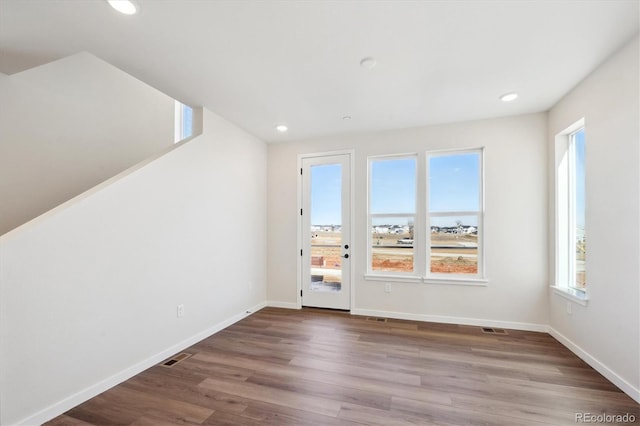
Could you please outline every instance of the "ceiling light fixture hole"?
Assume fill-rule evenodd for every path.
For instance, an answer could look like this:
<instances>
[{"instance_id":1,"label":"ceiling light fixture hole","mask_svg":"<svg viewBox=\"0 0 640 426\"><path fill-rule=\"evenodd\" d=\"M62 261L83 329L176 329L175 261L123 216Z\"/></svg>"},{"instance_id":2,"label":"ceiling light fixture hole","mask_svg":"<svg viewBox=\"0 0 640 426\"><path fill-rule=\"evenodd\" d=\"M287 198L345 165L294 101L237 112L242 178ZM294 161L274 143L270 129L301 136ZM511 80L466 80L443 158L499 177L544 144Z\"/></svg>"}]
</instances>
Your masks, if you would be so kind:
<instances>
[{"instance_id":1,"label":"ceiling light fixture hole","mask_svg":"<svg viewBox=\"0 0 640 426\"><path fill-rule=\"evenodd\" d=\"M372 69L376 66L377 62L375 58L371 57L364 57L360 62L360 66L366 69Z\"/></svg>"},{"instance_id":2,"label":"ceiling light fixture hole","mask_svg":"<svg viewBox=\"0 0 640 426\"><path fill-rule=\"evenodd\" d=\"M510 92L500 96L500 100L501 100L504 102L509 102L513 101L518 98L518 94L515 92Z\"/></svg>"},{"instance_id":3,"label":"ceiling light fixture hole","mask_svg":"<svg viewBox=\"0 0 640 426\"><path fill-rule=\"evenodd\" d=\"M136 14L139 10L139 6L135 1L129 0L107 0L110 6L120 13L127 15L131 15Z\"/></svg>"}]
</instances>

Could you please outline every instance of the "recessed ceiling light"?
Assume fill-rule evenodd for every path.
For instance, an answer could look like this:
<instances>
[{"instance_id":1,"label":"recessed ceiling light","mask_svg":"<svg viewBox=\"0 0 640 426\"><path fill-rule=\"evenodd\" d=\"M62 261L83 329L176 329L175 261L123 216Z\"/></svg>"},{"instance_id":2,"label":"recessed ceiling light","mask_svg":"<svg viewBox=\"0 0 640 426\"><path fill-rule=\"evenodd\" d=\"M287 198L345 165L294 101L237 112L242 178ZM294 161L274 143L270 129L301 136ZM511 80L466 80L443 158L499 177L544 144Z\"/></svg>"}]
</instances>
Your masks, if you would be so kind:
<instances>
[{"instance_id":1,"label":"recessed ceiling light","mask_svg":"<svg viewBox=\"0 0 640 426\"><path fill-rule=\"evenodd\" d=\"M276 126L276 130L281 133L284 133L288 131L288 127L285 125L281 124Z\"/></svg>"},{"instance_id":2,"label":"recessed ceiling light","mask_svg":"<svg viewBox=\"0 0 640 426\"><path fill-rule=\"evenodd\" d=\"M500 98L503 102L510 102L518 98L518 94L514 92L513 92L502 95Z\"/></svg>"},{"instance_id":3,"label":"recessed ceiling light","mask_svg":"<svg viewBox=\"0 0 640 426\"><path fill-rule=\"evenodd\" d=\"M107 0L111 7L112 7L119 12L128 15L132 15L138 13L138 6L134 1L130 0Z\"/></svg>"},{"instance_id":4,"label":"recessed ceiling light","mask_svg":"<svg viewBox=\"0 0 640 426\"><path fill-rule=\"evenodd\" d=\"M364 57L360 62L360 66L367 69L371 69L375 67L377 63L376 59L372 57Z\"/></svg>"},{"instance_id":5,"label":"recessed ceiling light","mask_svg":"<svg viewBox=\"0 0 640 426\"><path fill-rule=\"evenodd\" d=\"M347 115L348 116L344 116L341 118L345 121L351 120L352 117Z\"/></svg>"}]
</instances>

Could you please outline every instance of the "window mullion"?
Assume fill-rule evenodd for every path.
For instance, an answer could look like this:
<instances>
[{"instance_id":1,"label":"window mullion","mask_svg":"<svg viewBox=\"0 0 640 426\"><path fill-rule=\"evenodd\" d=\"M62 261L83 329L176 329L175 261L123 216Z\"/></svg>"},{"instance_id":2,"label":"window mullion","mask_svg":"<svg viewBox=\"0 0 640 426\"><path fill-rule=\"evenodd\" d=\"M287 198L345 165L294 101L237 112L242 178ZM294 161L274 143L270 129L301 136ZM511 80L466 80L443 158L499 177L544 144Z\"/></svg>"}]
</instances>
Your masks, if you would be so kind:
<instances>
[{"instance_id":1,"label":"window mullion","mask_svg":"<svg viewBox=\"0 0 640 426\"><path fill-rule=\"evenodd\" d=\"M418 153L416 196L416 211L414 229L414 263L415 273L420 276L425 276L428 263L427 260L429 239L427 230L428 194L426 155L425 153Z\"/></svg>"}]
</instances>

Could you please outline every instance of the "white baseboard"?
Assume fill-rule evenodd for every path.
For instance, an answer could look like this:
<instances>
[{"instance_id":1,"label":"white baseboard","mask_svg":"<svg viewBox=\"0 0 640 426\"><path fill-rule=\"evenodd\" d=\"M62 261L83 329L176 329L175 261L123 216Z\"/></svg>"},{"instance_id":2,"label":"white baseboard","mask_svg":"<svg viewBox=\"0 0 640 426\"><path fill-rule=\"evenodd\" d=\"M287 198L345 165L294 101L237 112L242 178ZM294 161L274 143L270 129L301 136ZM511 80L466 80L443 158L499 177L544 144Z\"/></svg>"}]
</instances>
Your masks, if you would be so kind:
<instances>
[{"instance_id":1,"label":"white baseboard","mask_svg":"<svg viewBox=\"0 0 640 426\"><path fill-rule=\"evenodd\" d=\"M17 425L28 425L41 424L50 420L62 414L72 408L121 383L164 360L237 322L266 306L266 302L262 302L236 315L188 338L120 372L97 383L50 406L18 422Z\"/></svg>"},{"instance_id":2,"label":"white baseboard","mask_svg":"<svg viewBox=\"0 0 640 426\"><path fill-rule=\"evenodd\" d=\"M351 309L351 315L357 315L383 317L389 318L427 322L431 322L451 324L467 325L485 327L491 327L538 332L548 332L548 326L543 324L527 323L503 321L458 317L443 316L416 314L388 311L384 311L361 309Z\"/></svg>"},{"instance_id":3,"label":"white baseboard","mask_svg":"<svg viewBox=\"0 0 640 426\"><path fill-rule=\"evenodd\" d=\"M548 326L548 333L572 352L601 374L637 402L640 403L640 389L636 388L605 365L552 327Z\"/></svg>"},{"instance_id":4,"label":"white baseboard","mask_svg":"<svg viewBox=\"0 0 640 426\"><path fill-rule=\"evenodd\" d=\"M278 308L293 309L300 309L296 303L287 302L272 301L268 301L265 306Z\"/></svg>"}]
</instances>

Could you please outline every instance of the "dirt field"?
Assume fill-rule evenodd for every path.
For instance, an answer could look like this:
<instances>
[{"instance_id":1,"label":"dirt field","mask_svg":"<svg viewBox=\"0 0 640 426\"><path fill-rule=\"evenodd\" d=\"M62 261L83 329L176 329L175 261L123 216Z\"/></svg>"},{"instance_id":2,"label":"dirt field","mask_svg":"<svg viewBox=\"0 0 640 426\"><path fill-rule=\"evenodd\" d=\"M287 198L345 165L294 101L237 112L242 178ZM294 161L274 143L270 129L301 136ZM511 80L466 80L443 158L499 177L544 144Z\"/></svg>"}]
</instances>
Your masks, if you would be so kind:
<instances>
[{"instance_id":1,"label":"dirt field","mask_svg":"<svg viewBox=\"0 0 640 426\"><path fill-rule=\"evenodd\" d=\"M444 273L473 274L477 273L477 235L458 235L439 233L432 233L431 237L433 245L430 269L432 273ZM413 249L411 244L402 244L397 241L410 238L409 234L374 234L372 239L373 245L372 249L373 271L413 272ZM340 234L331 232L315 232L312 241L312 263L327 269L340 269L342 260L340 244L341 244ZM333 244L335 247L326 247Z\"/></svg>"}]
</instances>

